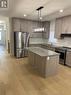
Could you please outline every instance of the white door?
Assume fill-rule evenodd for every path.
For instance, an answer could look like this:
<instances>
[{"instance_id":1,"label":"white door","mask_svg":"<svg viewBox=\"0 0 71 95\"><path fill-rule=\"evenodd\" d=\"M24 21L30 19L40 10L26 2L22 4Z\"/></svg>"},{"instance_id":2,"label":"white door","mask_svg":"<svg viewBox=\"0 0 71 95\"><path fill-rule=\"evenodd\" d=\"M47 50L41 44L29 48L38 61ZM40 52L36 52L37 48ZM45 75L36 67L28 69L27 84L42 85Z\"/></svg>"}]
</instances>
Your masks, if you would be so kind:
<instances>
[{"instance_id":1,"label":"white door","mask_svg":"<svg viewBox=\"0 0 71 95\"><path fill-rule=\"evenodd\" d=\"M4 33L6 33L4 29L4 26L2 25L0 25L0 45L6 45L6 34Z\"/></svg>"}]
</instances>

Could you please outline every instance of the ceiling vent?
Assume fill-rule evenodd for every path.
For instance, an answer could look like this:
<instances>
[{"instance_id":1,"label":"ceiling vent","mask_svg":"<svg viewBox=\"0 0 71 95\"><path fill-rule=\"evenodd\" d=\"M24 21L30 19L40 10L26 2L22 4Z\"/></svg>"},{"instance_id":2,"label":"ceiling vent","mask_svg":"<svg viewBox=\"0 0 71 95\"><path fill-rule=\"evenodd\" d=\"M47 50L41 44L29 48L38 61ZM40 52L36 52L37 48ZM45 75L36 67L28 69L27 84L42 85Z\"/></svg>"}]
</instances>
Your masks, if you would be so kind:
<instances>
[{"instance_id":1,"label":"ceiling vent","mask_svg":"<svg viewBox=\"0 0 71 95\"><path fill-rule=\"evenodd\" d=\"M0 0L0 8L7 8L8 4L8 0Z\"/></svg>"}]
</instances>

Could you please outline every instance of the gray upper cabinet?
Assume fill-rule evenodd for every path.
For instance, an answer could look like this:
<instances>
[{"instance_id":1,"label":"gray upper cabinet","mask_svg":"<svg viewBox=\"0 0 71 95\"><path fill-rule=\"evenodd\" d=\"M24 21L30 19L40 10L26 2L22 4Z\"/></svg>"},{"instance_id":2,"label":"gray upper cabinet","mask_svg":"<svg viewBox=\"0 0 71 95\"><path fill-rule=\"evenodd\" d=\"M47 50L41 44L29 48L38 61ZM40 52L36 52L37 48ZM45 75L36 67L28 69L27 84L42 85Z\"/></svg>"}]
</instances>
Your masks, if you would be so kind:
<instances>
[{"instance_id":1,"label":"gray upper cabinet","mask_svg":"<svg viewBox=\"0 0 71 95\"><path fill-rule=\"evenodd\" d=\"M60 18L58 19L56 19L55 26L55 38L60 38L60 36L62 32L62 19Z\"/></svg>"},{"instance_id":2,"label":"gray upper cabinet","mask_svg":"<svg viewBox=\"0 0 71 95\"><path fill-rule=\"evenodd\" d=\"M12 19L13 31L14 31L18 32L16 31L27 32L33 32L34 30L37 26L37 22L23 19L15 18Z\"/></svg>"},{"instance_id":3,"label":"gray upper cabinet","mask_svg":"<svg viewBox=\"0 0 71 95\"><path fill-rule=\"evenodd\" d=\"M14 19L12 20L13 24L12 23L13 27L13 31L17 31L16 32L20 31L21 22L20 19Z\"/></svg>"},{"instance_id":4,"label":"gray upper cabinet","mask_svg":"<svg viewBox=\"0 0 71 95\"><path fill-rule=\"evenodd\" d=\"M21 20L21 31L24 32L28 32L28 22L25 20Z\"/></svg>"},{"instance_id":5,"label":"gray upper cabinet","mask_svg":"<svg viewBox=\"0 0 71 95\"><path fill-rule=\"evenodd\" d=\"M12 26L13 24L13 31L17 31L15 32L19 31L24 32L28 32L33 35L30 37L38 38L42 38L40 37L47 38L48 38L49 33L48 35L49 31L49 27L50 27L48 22L43 22L43 24L36 21L24 20L26 19L13 18L12 21L13 21ZM45 30L46 31L42 32L39 31L35 33L34 30L35 29L42 26L42 24L45 29Z\"/></svg>"},{"instance_id":6,"label":"gray upper cabinet","mask_svg":"<svg viewBox=\"0 0 71 95\"><path fill-rule=\"evenodd\" d=\"M25 32L29 32L29 33L33 31L32 28L32 24L33 26L32 21L26 20L21 20L21 31Z\"/></svg>"},{"instance_id":7,"label":"gray upper cabinet","mask_svg":"<svg viewBox=\"0 0 71 95\"><path fill-rule=\"evenodd\" d=\"M31 32L33 32L32 25L32 21L28 21L27 26L28 26L27 28L28 30L26 31L30 33Z\"/></svg>"},{"instance_id":8,"label":"gray upper cabinet","mask_svg":"<svg viewBox=\"0 0 71 95\"><path fill-rule=\"evenodd\" d=\"M71 31L71 16L68 16L64 17L56 19L55 30L55 36L56 38L60 38L60 35L63 34L68 34L69 33L70 35Z\"/></svg>"},{"instance_id":9,"label":"gray upper cabinet","mask_svg":"<svg viewBox=\"0 0 71 95\"><path fill-rule=\"evenodd\" d=\"M62 29L62 33L71 33L71 16L66 16L68 17L63 17Z\"/></svg>"}]
</instances>

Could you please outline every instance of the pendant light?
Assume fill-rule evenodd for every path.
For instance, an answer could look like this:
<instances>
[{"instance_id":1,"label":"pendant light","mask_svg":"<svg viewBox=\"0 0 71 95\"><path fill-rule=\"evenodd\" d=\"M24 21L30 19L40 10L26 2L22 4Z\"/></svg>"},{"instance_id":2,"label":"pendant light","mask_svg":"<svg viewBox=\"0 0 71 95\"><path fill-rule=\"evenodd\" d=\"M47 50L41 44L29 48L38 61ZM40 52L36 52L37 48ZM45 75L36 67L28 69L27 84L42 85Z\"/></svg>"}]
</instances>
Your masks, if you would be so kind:
<instances>
[{"instance_id":1,"label":"pendant light","mask_svg":"<svg viewBox=\"0 0 71 95\"><path fill-rule=\"evenodd\" d=\"M41 9L45 8L42 6L37 9L36 10L38 13L38 27L40 25L40 27L39 27L35 29L34 28L34 32L43 32L44 31L44 27L41 26L43 24L39 24L41 23L42 18L41 13Z\"/></svg>"}]
</instances>

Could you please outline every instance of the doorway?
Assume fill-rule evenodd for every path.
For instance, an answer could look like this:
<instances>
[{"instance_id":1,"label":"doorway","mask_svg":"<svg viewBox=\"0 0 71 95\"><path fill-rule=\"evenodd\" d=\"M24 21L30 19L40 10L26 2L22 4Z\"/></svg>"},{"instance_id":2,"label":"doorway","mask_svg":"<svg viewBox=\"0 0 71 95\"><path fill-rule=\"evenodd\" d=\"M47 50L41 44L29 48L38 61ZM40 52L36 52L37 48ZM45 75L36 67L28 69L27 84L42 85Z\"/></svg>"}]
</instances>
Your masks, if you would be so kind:
<instances>
[{"instance_id":1,"label":"doorway","mask_svg":"<svg viewBox=\"0 0 71 95\"><path fill-rule=\"evenodd\" d=\"M3 51L6 47L6 25L4 21L0 21L0 53L2 48Z\"/></svg>"}]
</instances>

